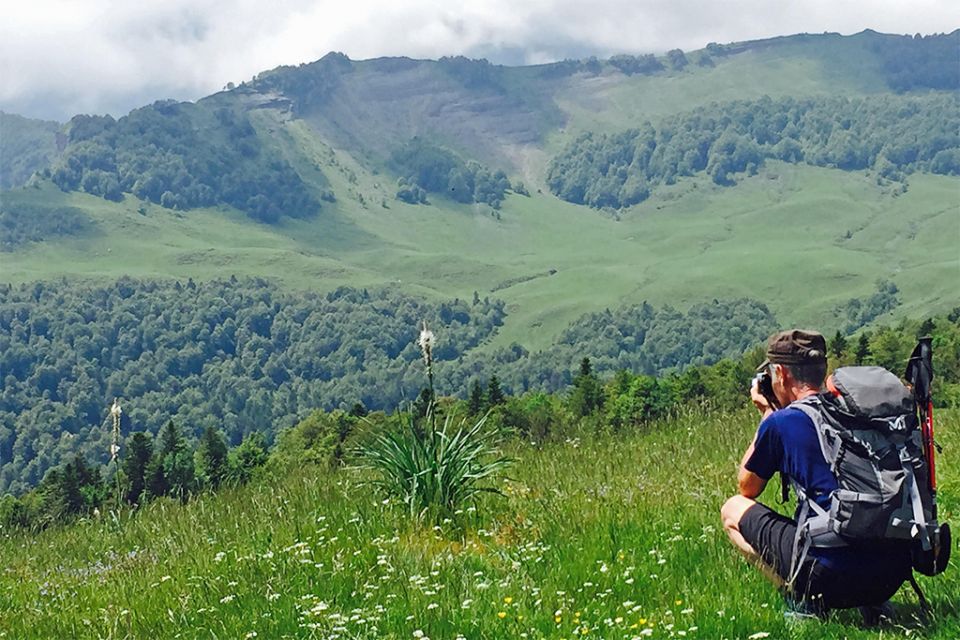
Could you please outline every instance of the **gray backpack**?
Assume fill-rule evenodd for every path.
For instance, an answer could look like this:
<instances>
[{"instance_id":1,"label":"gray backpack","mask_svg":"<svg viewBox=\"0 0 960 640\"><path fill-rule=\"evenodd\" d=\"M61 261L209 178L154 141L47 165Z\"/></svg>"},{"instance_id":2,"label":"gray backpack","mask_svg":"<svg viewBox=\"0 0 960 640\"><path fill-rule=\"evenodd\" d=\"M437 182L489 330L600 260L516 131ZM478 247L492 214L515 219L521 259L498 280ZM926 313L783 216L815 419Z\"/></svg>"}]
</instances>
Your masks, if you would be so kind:
<instances>
[{"instance_id":1,"label":"gray backpack","mask_svg":"<svg viewBox=\"0 0 960 640\"><path fill-rule=\"evenodd\" d=\"M838 481L838 489L831 494L829 509L824 509L804 493L802 488L792 483L800 499L797 535L794 546L790 585L795 579L811 547L838 547L865 541L900 540L912 548L915 569L930 576L942 572L949 558L950 544L949 526L937 524L935 501L930 481L914 394L894 374L880 367L845 367L839 369L828 379L825 392L790 404L807 415L815 426L822 452Z\"/></svg>"}]
</instances>

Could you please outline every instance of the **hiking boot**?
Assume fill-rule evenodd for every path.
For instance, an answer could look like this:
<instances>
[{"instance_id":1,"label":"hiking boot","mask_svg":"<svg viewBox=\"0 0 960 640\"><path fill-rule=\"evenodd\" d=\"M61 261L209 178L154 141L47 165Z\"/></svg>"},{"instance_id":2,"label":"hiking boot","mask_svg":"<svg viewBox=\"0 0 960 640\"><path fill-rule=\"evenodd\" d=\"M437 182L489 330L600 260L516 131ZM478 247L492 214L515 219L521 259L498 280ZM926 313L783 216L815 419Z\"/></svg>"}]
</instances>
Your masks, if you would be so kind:
<instances>
[{"instance_id":1,"label":"hiking boot","mask_svg":"<svg viewBox=\"0 0 960 640\"><path fill-rule=\"evenodd\" d=\"M864 626L871 627L879 626L883 622L889 622L893 619L895 611L890 600L878 605L862 606L858 608L863 619Z\"/></svg>"}]
</instances>

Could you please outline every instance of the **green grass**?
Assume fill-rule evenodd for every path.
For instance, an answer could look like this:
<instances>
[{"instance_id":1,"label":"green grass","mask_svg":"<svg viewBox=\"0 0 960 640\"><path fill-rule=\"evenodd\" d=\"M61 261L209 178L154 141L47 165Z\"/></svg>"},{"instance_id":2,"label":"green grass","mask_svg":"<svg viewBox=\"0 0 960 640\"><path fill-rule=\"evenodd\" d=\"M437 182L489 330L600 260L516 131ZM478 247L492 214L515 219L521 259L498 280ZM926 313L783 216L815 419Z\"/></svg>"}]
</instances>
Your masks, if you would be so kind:
<instances>
[{"instance_id":1,"label":"green grass","mask_svg":"<svg viewBox=\"0 0 960 640\"><path fill-rule=\"evenodd\" d=\"M755 427L755 412L724 414L690 410L673 419L629 434L588 435L536 448L514 443L506 452L518 459L502 488L507 497L484 500L465 534L410 527L400 505L384 504L354 472L303 468L289 477L197 499L183 509L169 502L156 502L117 528L107 516L36 535L10 534L0 546L0 635L11 638L245 638L255 631L258 638L412 638L418 628L431 638L633 638L646 628L652 637L745 638L765 632L772 638L897 638L915 636L954 638L960 636L960 574L955 562L942 577L920 580L936 611L934 622L922 629L914 618L917 601L907 586L896 595L897 625L880 633L860 628L856 612L834 612L825 623L809 622L793 630L785 626L782 605L773 588L735 553L718 524L718 509L734 488L735 466ZM940 513L956 522L960 507L957 458L948 453L940 458ZM956 450L960 414L938 413L938 430L946 452ZM774 486L764 496L773 503Z\"/></svg>"},{"instance_id":2,"label":"green grass","mask_svg":"<svg viewBox=\"0 0 960 640\"><path fill-rule=\"evenodd\" d=\"M437 197L431 206L411 206L394 200L388 177L368 174L343 151L317 149L316 154L337 159L323 168L340 200L311 220L290 220L274 227L253 223L239 213L212 209L179 213L149 204L143 216L132 196L119 205L81 194L64 194L50 187L5 193L5 197L81 207L100 223L98 236L40 244L0 256L3 280L17 282L64 276L103 279L128 274L140 277L212 278L237 274L275 278L283 287L329 290L341 285L367 286L388 285L430 297L470 297L474 291L506 300L509 317L490 347L517 342L535 350L549 345L570 322L584 313L644 301L684 308L704 299L747 296L767 302L782 324L808 324L832 333L841 324L833 311L840 302L872 293L877 278L891 279L901 290L902 306L880 321L945 312L956 305L956 283L960 273L960 213L957 178L914 174L907 194L893 196L864 174L775 163L733 188L719 188L705 179L691 179L659 190L650 200L625 212L621 220L541 194L509 197L498 222L485 209L453 204Z\"/></svg>"},{"instance_id":3,"label":"green grass","mask_svg":"<svg viewBox=\"0 0 960 640\"><path fill-rule=\"evenodd\" d=\"M700 67L694 62L681 71L666 71L650 76L634 76L627 80L619 73L609 73L590 79L573 78L557 94L558 103L569 116L567 131L558 133L561 141L568 139L569 134L586 130L618 131L638 125L646 120L656 121L666 116L716 102L735 100L755 100L767 95L772 98L832 95L862 95L889 91L882 77L876 57L863 43L854 38L822 38L814 45L796 41L761 50L753 50L725 57L714 57L715 67ZM700 53L692 53L687 57L693 62Z\"/></svg>"}]
</instances>

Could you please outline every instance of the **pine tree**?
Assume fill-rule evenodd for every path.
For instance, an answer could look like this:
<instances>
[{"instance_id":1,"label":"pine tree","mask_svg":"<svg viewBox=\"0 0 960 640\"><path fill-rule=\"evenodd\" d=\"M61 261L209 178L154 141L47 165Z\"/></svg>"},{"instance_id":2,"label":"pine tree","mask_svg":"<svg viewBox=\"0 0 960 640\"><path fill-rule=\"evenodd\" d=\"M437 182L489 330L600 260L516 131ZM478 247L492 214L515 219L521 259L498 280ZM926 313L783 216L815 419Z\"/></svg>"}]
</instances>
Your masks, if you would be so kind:
<instances>
[{"instance_id":1,"label":"pine tree","mask_svg":"<svg viewBox=\"0 0 960 640\"><path fill-rule=\"evenodd\" d=\"M179 499L182 504L186 502L193 487L194 479L194 462L186 446L186 442L171 419L161 433L159 457L162 462L163 474L167 488L167 494Z\"/></svg>"},{"instance_id":2,"label":"pine tree","mask_svg":"<svg viewBox=\"0 0 960 640\"><path fill-rule=\"evenodd\" d=\"M83 504L83 497L80 491L80 479L74 462L67 462L60 470L53 485L52 504L54 513L57 518L61 518L70 514L75 514L81 511Z\"/></svg>"},{"instance_id":3,"label":"pine tree","mask_svg":"<svg viewBox=\"0 0 960 640\"><path fill-rule=\"evenodd\" d=\"M168 455L179 451L185 448L185 442L173 420L169 420L160 435L160 440L158 453L162 458Z\"/></svg>"},{"instance_id":4,"label":"pine tree","mask_svg":"<svg viewBox=\"0 0 960 640\"><path fill-rule=\"evenodd\" d=\"M153 447L150 437L145 432L136 432L127 437L127 452L123 462L123 472L126 477L128 486L125 498L128 503L133 504L139 503L146 489L147 469L151 459Z\"/></svg>"},{"instance_id":5,"label":"pine tree","mask_svg":"<svg viewBox=\"0 0 960 640\"><path fill-rule=\"evenodd\" d=\"M106 496L102 475L99 468L91 468L83 456L75 454L73 464L74 470L81 497L81 503L78 512L82 512L95 507L102 503Z\"/></svg>"},{"instance_id":6,"label":"pine tree","mask_svg":"<svg viewBox=\"0 0 960 640\"><path fill-rule=\"evenodd\" d=\"M484 394L482 385L479 379L475 379L471 385L468 401L468 410L471 416L479 415L483 411L484 401Z\"/></svg>"},{"instance_id":7,"label":"pine tree","mask_svg":"<svg viewBox=\"0 0 960 640\"><path fill-rule=\"evenodd\" d=\"M835 358L840 359L845 354L848 347L848 341L839 329L830 344L830 351L834 356Z\"/></svg>"},{"instance_id":8,"label":"pine tree","mask_svg":"<svg viewBox=\"0 0 960 640\"><path fill-rule=\"evenodd\" d=\"M581 361L579 371L579 377L588 377L592 375L592 365L588 357L584 357Z\"/></svg>"},{"instance_id":9,"label":"pine tree","mask_svg":"<svg viewBox=\"0 0 960 640\"><path fill-rule=\"evenodd\" d=\"M202 484L211 488L217 488L225 478L228 472L227 457L228 452L225 438L213 427L208 425L203 434L195 456L196 475Z\"/></svg>"},{"instance_id":10,"label":"pine tree","mask_svg":"<svg viewBox=\"0 0 960 640\"><path fill-rule=\"evenodd\" d=\"M935 328L935 321L931 318L927 318L921 325L917 333L917 338L926 337L931 336Z\"/></svg>"},{"instance_id":11,"label":"pine tree","mask_svg":"<svg viewBox=\"0 0 960 640\"><path fill-rule=\"evenodd\" d=\"M502 404L506 401L498 378L495 374L491 376L488 382L486 397L486 404L488 408L491 408Z\"/></svg>"},{"instance_id":12,"label":"pine tree","mask_svg":"<svg viewBox=\"0 0 960 640\"><path fill-rule=\"evenodd\" d=\"M573 390L570 397L570 408L576 415L585 416L589 415L601 408L603 398L602 387L597 377L593 372L589 358L585 357L581 360L579 372L573 382Z\"/></svg>"},{"instance_id":13,"label":"pine tree","mask_svg":"<svg viewBox=\"0 0 960 640\"><path fill-rule=\"evenodd\" d=\"M169 485L169 495L178 498L182 504L186 503L194 487L195 473L194 462L190 453L185 448L175 453L169 454L164 458L164 472Z\"/></svg>"},{"instance_id":14,"label":"pine tree","mask_svg":"<svg viewBox=\"0 0 960 640\"><path fill-rule=\"evenodd\" d=\"M865 333L861 333L854 355L854 360L856 365L864 365L871 354L869 343L869 336Z\"/></svg>"},{"instance_id":15,"label":"pine tree","mask_svg":"<svg viewBox=\"0 0 960 640\"><path fill-rule=\"evenodd\" d=\"M152 499L164 496L169 493L169 485L167 481L164 469L163 458L158 451L155 451L148 463L145 469L145 498Z\"/></svg>"}]
</instances>

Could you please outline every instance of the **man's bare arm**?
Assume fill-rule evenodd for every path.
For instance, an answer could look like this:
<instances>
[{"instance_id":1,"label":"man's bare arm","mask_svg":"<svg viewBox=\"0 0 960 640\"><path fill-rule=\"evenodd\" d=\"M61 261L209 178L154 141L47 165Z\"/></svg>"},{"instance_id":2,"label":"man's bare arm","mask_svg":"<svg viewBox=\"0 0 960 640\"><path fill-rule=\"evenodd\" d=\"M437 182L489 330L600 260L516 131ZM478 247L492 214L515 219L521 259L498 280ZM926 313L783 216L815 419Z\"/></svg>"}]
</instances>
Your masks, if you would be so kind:
<instances>
[{"instance_id":1,"label":"man's bare arm","mask_svg":"<svg viewBox=\"0 0 960 640\"><path fill-rule=\"evenodd\" d=\"M746 468L746 463L750 458L754 452L755 438L754 438L744 455L741 461L738 474L738 490L739 494L745 497L753 499L757 498L763 491L768 481L756 474Z\"/></svg>"},{"instance_id":2,"label":"man's bare arm","mask_svg":"<svg viewBox=\"0 0 960 640\"><path fill-rule=\"evenodd\" d=\"M768 481L747 469L746 464L754 452L756 437L756 433L753 440L742 457L738 473L738 491L742 496L753 499L757 498L763 491ZM761 422L774 412L768 401L760 392L755 381L751 388L751 399L755 406L761 414Z\"/></svg>"}]
</instances>

